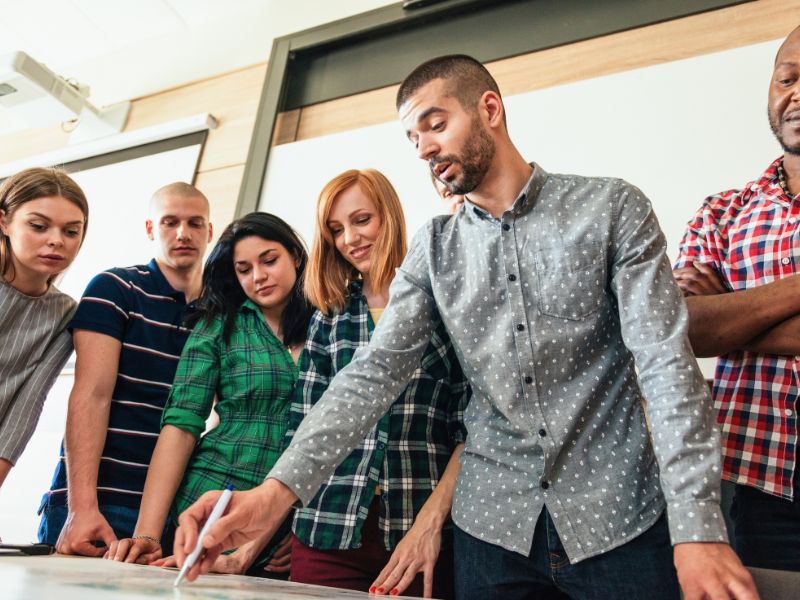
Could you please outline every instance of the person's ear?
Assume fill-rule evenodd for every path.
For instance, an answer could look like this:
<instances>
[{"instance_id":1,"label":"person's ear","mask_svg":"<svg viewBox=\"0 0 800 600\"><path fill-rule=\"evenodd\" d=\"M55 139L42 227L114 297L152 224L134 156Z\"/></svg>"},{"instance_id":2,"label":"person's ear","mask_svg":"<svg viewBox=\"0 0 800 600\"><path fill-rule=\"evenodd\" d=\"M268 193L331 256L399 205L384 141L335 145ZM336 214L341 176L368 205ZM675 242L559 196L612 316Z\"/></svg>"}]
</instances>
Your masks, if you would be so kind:
<instances>
[{"instance_id":1,"label":"person's ear","mask_svg":"<svg viewBox=\"0 0 800 600\"><path fill-rule=\"evenodd\" d=\"M148 239L152 241L154 240L154 225L152 221L153 220L147 219L145 222L145 226Z\"/></svg>"},{"instance_id":2,"label":"person's ear","mask_svg":"<svg viewBox=\"0 0 800 600\"><path fill-rule=\"evenodd\" d=\"M209 222L208 225L208 242L209 244L212 240L213 236L213 226L211 222Z\"/></svg>"},{"instance_id":3,"label":"person's ear","mask_svg":"<svg viewBox=\"0 0 800 600\"><path fill-rule=\"evenodd\" d=\"M479 107L486 120L489 127L496 128L503 124L504 106L501 98L496 92L490 91L485 91L479 102Z\"/></svg>"}]
</instances>

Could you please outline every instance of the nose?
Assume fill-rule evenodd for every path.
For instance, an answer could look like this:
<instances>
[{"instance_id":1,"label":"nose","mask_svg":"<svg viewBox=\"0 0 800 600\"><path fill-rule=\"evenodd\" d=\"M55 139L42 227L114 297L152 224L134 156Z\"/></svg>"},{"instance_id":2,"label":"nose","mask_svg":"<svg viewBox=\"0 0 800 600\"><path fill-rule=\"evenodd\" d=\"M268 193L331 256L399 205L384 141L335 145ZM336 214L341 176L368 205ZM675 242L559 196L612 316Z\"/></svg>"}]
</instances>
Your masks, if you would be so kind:
<instances>
[{"instance_id":1,"label":"nose","mask_svg":"<svg viewBox=\"0 0 800 600\"><path fill-rule=\"evenodd\" d=\"M258 264L252 269L253 282L257 284L267 279L267 271L262 265Z\"/></svg>"},{"instance_id":2,"label":"nose","mask_svg":"<svg viewBox=\"0 0 800 600\"><path fill-rule=\"evenodd\" d=\"M344 228L343 233L345 245L351 246L355 245L361 236L355 228L348 226Z\"/></svg>"},{"instance_id":3,"label":"nose","mask_svg":"<svg viewBox=\"0 0 800 600\"><path fill-rule=\"evenodd\" d=\"M50 237L48 240L48 245L51 247L60 247L64 245L63 233L56 228L52 228L52 232Z\"/></svg>"},{"instance_id":4,"label":"nose","mask_svg":"<svg viewBox=\"0 0 800 600\"><path fill-rule=\"evenodd\" d=\"M176 230L176 236L178 240L184 241L189 239L188 230L188 225L185 223L180 223Z\"/></svg>"},{"instance_id":5,"label":"nose","mask_svg":"<svg viewBox=\"0 0 800 600\"><path fill-rule=\"evenodd\" d=\"M439 150L438 144L433 141L432 137L423 133L419 135L417 142L417 147L418 157L423 160L429 160L438 154Z\"/></svg>"}]
</instances>

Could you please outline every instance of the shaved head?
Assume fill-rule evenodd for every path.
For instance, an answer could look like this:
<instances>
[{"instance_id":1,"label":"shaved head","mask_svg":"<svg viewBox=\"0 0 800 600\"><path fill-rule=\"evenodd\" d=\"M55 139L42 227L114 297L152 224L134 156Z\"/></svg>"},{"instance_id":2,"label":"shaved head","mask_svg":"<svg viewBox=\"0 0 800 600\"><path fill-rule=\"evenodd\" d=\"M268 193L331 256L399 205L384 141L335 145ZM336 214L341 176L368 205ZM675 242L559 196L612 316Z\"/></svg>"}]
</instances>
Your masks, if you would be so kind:
<instances>
[{"instance_id":1,"label":"shaved head","mask_svg":"<svg viewBox=\"0 0 800 600\"><path fill-rule=\"evenodd\" d=\"M800 25L791 31L779 48L776 54L775 61L775 65L777 65L783 51L785 47L799 40L800 40Z\"/></svg>"},{"instance_id":2,"label":"shaved head","mask_svg":"<svg viewBox=\"0 0 800 600\"><path fill-rule=\"evenodd\" d=\"M198 189L193 185L183 182L175 182L166 185L156 190L151 198L149 206L149 215L151 218L155 215L159 214L163 207L164 200L168 198L201 198L205 206L204 216L208 219L210 212L210 204L206 196Z\"/></svg>"}]
</instances>

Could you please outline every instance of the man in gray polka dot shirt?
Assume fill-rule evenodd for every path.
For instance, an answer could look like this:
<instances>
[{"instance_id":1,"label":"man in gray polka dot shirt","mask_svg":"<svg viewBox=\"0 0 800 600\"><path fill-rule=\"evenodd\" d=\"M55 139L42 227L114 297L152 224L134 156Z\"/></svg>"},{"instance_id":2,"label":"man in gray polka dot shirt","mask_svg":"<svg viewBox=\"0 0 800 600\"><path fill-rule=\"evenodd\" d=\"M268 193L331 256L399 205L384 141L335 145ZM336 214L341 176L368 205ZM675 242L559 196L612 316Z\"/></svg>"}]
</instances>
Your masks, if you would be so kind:
<instances>
[{"instance_id":1,"label":"man in gray polka dot shirt","mask_svg":"<svg viewBox=\"0 0 800 600\"><path fill-rule=\"evenodd\" d=\"M523 159L509 138L499 89L485 68L467 56L437 58L418 67L401 85L396 105L409 139L440 181L468 199L454 216L437 217L417 235L390 291L390 302L371 341L334 380L262 487L234 495L228 515L216 524L205 539L208 552L201 566L207 570L217 553L278 525L293 502L305 503L399 395L418 364L435 324L443 320L474 393L464 419L469 431L452 508L456 543L458 598L677 598L679 578L687 598L758 598L751 579L728 545L719 506L719 444L708 392L687 340L685 307L665 255L665 241L649 203L639 190L622 180L551 174ZM212 492L183 514L175 548L180 561L217 498ZM642 398L648 401L653 443L643 416Z\"/></svg>"}]
</instances>

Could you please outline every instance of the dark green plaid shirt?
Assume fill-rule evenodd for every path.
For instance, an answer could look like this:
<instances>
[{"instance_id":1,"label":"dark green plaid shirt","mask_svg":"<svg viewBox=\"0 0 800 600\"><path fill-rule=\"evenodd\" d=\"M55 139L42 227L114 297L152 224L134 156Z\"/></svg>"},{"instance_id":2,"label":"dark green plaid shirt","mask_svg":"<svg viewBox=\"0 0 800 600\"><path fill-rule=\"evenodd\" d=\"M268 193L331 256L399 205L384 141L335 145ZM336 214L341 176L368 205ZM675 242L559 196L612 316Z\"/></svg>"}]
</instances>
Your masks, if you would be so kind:
<instances>
[{"instance_id":1,"label":"dark green plaid shirt","mask_svg":"<svg viewBox=\"0 0 800 600\"><path fill-rule=\"evenodd\" d=\"M392 551L412 525L415 517L439 481L456 445L467 437L462 416L470 396L470 389L444 329L441 325L434 333L420 364L407 387L388 412L335 471L307 507L296 511L293 530L302 543L317 549L353 549L361 546L361 529L379 484L381 490L379 523L386 549ZM320 398L336 373L348 364L357 349L368 344L374 325L359 284L353 284L348 304L342 313L327 316L317 310L312 317L307 341L299 362L300 376L292 399L287 442L303 418Z\"/></svg>"},{"instance_id":2,"label":"dark green plaid shirt","mask_svg":"<svg viewBox=\"0 0 800 600\"><path fill-rule=\"evenodd\" d=\"M172 425L191 433L198 439L173 505L173 511L178 515L207 491L222 489L230 483L237 490L246 490L261 484L281 452L288 421L288 411L293 387L299 371L287 349L273 334L257 306L247 299L237 314L229 342L224 343L222 333L224 319L220 316L209 323L201 321L193 330L184 347L170 394L162 415L162 426ZM219 425L201 438L215 395L218 399L216 410L219 416Z\"/></svg>"}]
</instances>

